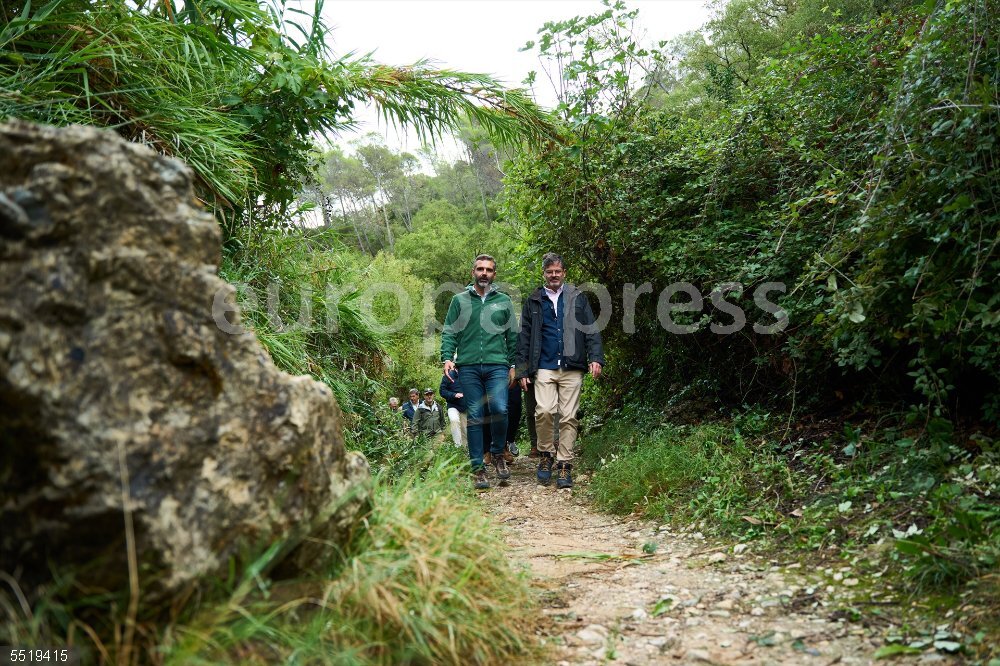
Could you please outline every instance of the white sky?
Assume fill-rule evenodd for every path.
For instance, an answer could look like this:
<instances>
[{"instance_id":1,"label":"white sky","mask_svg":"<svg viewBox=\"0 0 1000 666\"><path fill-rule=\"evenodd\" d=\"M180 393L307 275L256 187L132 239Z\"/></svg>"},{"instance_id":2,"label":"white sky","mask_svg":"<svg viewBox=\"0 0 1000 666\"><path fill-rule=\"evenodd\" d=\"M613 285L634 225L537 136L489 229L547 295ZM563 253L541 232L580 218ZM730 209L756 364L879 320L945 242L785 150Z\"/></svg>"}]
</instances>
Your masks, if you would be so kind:
<instances>
[{"instance_id":1,"label":"white sky","mask_svg":"<svg viewBox=\"0 0 1000 666\"><path fill-rule=\"evenodd\" d=\"M430 58L444 67L464 71L490 74L513 87L519 87L530 70L538 70L534 93L537 101L546 106L554 105L555 97L534 53L517 51L529 40L537 40L537 31L545 22L592 14L604 9L598 0L325 0L324 18L333 31L329 39L335 54L374 52L374 60L391 65L408 65L421 58ZM704 0L625 0L629 9L638 8L637 26L642 43L648 45L697 28L708 20L709 12ZM387 146L413 151L420 147L415 138L398 135L394 129L383 127L374 111L357 114L364 122L357 135L345 134L337 142L343 144L365 133L375 131L385 135Z\"/></svg>"}]
</instances>

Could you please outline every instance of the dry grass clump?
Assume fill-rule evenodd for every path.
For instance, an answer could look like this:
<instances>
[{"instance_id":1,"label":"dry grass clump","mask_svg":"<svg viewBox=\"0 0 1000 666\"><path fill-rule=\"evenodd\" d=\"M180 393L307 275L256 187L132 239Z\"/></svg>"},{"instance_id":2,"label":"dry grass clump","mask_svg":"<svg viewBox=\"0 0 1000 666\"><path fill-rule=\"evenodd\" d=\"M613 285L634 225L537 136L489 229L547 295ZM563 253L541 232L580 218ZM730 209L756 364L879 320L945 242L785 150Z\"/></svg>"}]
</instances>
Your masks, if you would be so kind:
<instances>
[{"instance_id":1,"label":"dry grass clump","mask_svg":"<svg viewBox=\"0 0 1000 666\"><path fill-rule=\"evenodd\" d=\"M527 636L530 600L524 579L511 568L503 546L482 509L471 495L462 463L443 450L390 484L377 481L374 508L367 521L368 529L355 540L347 554L334 557L333 570L312 580L286 581L268 588L264 585L245 598L216 608L203 609L191 622L172 627L164 663L254 663L377 664L424 663L444 664L505 663L530 653L533 647Z\"/></svg>"}]
</instances>

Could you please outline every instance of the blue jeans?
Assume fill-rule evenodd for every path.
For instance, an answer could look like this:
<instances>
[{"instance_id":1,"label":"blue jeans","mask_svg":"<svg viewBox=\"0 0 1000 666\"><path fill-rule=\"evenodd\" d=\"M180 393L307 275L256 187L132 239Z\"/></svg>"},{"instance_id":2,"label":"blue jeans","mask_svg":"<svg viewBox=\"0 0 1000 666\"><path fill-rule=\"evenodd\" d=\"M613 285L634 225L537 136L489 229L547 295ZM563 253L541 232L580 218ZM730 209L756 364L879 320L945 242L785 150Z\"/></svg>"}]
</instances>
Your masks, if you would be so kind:
<instances>
[{"instance_id":1,"label":"blue jeans","mask_svg":"<svg viewBox=\"0 0 1000 666\"><path fill-rule=\"evenodd\" d=\"M464 391L467 407L467 437L470 459L473 470L477 470L483 466L484 447L482 425L488 421L492 437L491 452L494 457L502 455L506 439L508 404L508 386L509 366L501 364L474 364L457 367L459 380ZM484 420L485 404L489 406L490 416Z\"/></svg>"}]
</instances>

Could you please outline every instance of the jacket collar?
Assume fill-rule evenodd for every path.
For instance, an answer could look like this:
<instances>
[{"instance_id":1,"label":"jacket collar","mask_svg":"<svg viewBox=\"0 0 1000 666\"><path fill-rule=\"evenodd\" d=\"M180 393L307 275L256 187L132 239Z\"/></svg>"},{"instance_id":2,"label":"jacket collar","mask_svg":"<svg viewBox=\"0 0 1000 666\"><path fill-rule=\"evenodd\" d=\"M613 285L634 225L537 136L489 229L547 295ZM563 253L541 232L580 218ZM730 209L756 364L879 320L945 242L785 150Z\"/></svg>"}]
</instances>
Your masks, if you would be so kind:
<instances>
[{"instance_id":1,"label":"jacket collar","mask_svg":"<svg viewBox=\"0 0 1000 666\"><path fill-rule=\"evenodd\" d=\"M475 283L469 283L465 289L473 296L479 298L483 298L479 294L475 287ZM493 294L498 292L497 288L495 284L491 284L485 295L487 299Z\"/></svg>"},{"instance_id":2,"label":"jacket collar","mask_svg":"<svg viewBox=\"0 0 1000 666\"><path fill-rule=\"evenodd\" d=\"M566 302L579 291L573 284L568 283L564 283L562 296L565 302ZM545 289L544 285L538 287L530 296L529 298L541 302L541 298L545 297Z\"/></svg>"}]
</instances>

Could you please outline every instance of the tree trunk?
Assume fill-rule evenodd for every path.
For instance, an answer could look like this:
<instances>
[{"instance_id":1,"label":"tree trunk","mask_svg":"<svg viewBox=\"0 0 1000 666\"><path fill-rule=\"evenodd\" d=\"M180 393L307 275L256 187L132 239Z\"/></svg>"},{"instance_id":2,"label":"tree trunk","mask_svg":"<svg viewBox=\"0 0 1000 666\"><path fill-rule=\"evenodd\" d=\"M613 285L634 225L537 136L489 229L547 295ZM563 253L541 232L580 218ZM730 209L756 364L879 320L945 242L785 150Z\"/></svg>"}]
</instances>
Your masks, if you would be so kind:
<instances>
[{"instance_id":1,"label":"tree trunk","mask_svg":"<svg viewBox=\"0 0 1000 666\"><path fill-rule=\"evenodd\" d=\"M359 249L363 252L368 252L365 247L360 234L359 229L353 217L351 217L350 222L355 232L359 245ZM348 215L344 201L343 194L340 194L339 196L342 212L346 222Z\"/></svg>"},{"instance_id":2,"label":"tree trunk","mask_svg":"<svg viewBox=\"0 0 1000 666\"><path fill-rule=\"evenodd\" d=\"M382 208L383 217L387 235L387 238L389 245L390 252L394 252L394 239L391 230L387 212L387 206L383 205ZM377 207L374 195L372 195L372 202L376 207L376 216L377 214ZM379 189L381 192L381 182L379 179Z\"/></svg>"}]
</instances>

